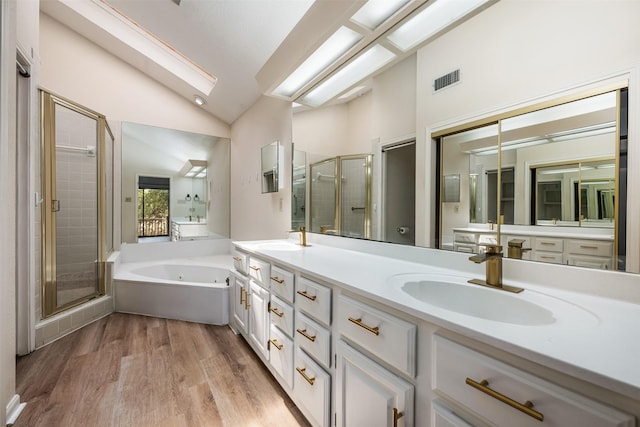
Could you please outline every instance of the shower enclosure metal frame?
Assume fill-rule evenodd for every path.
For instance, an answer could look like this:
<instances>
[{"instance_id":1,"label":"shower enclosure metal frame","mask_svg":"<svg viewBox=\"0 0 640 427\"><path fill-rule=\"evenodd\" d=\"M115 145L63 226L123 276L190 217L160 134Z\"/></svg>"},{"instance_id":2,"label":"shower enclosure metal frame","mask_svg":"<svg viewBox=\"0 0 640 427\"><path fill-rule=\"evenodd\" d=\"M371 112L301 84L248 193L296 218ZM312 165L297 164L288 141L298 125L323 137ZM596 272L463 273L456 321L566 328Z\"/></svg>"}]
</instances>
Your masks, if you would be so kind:
<instances>
[{"instance_id":1,"label":"shower enclosure metal frame","mask_svg":"<svg viewBox=\"0 0 640 427\"><path fill-rule=\"evenodd\" d=\"M367 239L371 239L372 207L372 168L373 158L371 154L352 155L338 156L313 163L309 165L309 174L311 179L307 179L308 183L310 206L309 228L311 232L315 232L313 221L313 189L314 167L331 162L335 162L334 182L335 194L335 205L334 222L335 230L320 230L320 233L343 235L342 218L342 198L343 194L342 187L342 161L360 159L365 162L365 197L363 235L362 238Z\"/></svg>"},{"instance_id":2,"label":"shower enclosure metal frame","mask_svg":"<svg viewBox=\"0 0 640 427\"><path fill-rule=\"evenodd\" d=\"M107 134L113 143L114 137L106 121L105 116L59 96L41 90L41 185L42 199L40 203L42 211L41 234L41 253L42 287L41 292L42 317L46 318L105 294L106 282L106 260L113 247L108 241L108 226L112 228L113 224L107 224L107 208L114 205L107 200L107 170L106 141ZM57 303L57 253L56 240L57 236L56 223L56 137L55 108L57 104L96 121L97 193L96 199L97 209L97 284L95 292L75 299L60 306ZM113 167L112 158L109 166Z\"/></svg>"}]
</instances>

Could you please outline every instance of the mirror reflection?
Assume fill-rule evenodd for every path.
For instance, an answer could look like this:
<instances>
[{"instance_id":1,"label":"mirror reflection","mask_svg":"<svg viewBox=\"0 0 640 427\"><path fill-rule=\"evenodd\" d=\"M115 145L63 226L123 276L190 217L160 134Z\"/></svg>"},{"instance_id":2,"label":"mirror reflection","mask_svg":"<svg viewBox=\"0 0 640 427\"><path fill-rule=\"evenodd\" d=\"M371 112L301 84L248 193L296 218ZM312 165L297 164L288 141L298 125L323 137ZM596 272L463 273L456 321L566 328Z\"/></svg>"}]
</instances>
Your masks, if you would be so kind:
<instances>
[{"instance_id":1,"label":"mirror reflection","mask_svg":"<svg viewBox=\"0 0 640 427\"><path fill-rule=\"evenodd\" d=\"M306 176L306 154L303 150L292 149L292 184L291 207L291 230L298 230L306 224Z\"/></svg>"},{"instance_id":2,"label":"mirror reflection","mask_svg":"<svg viewBox=\"0 0 640 427\"><path fill-rule=\"evenodd\" d=\"M229 237L230 139L126 122L122 126L122 242L127 243Z\"/></svg>"},{"instance_id":3,"label":"mirror reflection","mask_svg":"<svg viewBox=\"0 0 640 427\"><path fill-rule=\"evenodd\" d=\"M482 253L486 243L498 243L497 227L503 231L499 244L506 255L510 241L518 241L521 248L528 250L526 259L599 268L624 268L624 244L618 245L617 232L621 222L617 210L626 205L626 193L620 190L617 179L618 136L618 92L615 91L503 119L498 122L444 136L439 140L441 157L440 230L440 248L475 253ZM451 201L445 193L448 177L460 172L460 201Z\"/></svg>"},{"instance_id":4,"label":"mirror reflection","mask_svg":"<svg viewBox=\"0 0 640 427\"><path fill-rule=\"evenodd\" d=\"M261 148L261 167L262 189L262 193L268 193L277 192L279 189L279 177L282 151L279 141L276 141Z\"/></svg>"}]
</instances>

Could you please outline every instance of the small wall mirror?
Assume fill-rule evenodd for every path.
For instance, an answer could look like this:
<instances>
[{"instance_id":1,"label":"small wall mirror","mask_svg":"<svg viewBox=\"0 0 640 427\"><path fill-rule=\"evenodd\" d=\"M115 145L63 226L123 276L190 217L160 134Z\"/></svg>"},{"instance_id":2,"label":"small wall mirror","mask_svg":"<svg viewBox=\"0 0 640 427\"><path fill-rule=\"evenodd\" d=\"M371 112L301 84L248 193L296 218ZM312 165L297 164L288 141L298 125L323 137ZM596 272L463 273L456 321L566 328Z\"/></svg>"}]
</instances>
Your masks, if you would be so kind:
<instances>
[{"instance_id":1,"label":"small wall mirror","mask_svg":"<svg viewBox=\"0 0 640 427\"><path fill-rule=\"evenodd\" d=\"M262 193L268 193L277 192L279 189L279 170L281 151L281 147L279 141L274 141L273 143L266 145L261 148L261 169Z\"/></svg>"}]
</instances>

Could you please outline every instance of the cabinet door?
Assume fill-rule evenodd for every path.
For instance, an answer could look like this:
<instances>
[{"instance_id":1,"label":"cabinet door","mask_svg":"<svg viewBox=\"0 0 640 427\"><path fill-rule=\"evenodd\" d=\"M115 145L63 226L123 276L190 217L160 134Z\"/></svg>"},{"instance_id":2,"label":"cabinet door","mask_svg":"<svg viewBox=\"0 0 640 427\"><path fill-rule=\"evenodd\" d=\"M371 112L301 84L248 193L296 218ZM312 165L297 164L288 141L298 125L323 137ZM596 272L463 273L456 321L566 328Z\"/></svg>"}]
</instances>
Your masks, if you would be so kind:
<instances>
[{"instance_id":1,"label":"cabinet door","mask_svg":"<svg viewBox=\"0 0 640 427\"><path fill-rule=\"evenodd\" d=\"M414 389L413 385L383 368L340 340L337 346L336 402L337 426L345 427L356 426L379 427L413 426L414 404Z\"/></svg>"},{"instance_id":2,"label":"cabinet door","mask_svg":"<svg viewBox=\"0 0 640 427\"><path fill-rule=\"evenodd\" d=\"M232 289L232 298L231 305L233 313L233 319L236 330L241 333L247 333L248 302L247 299L247 284L246 279L235 275L231 274L230 278Z\"/></svg>"},{"instance_id":3,"label":"cabinet door","mask_svg":"<svg viewBox=\"0 0 640 427\"><path fill-rule=\"evenodd\" d=\"M264 356L267 360L269 355L267 346L268 338L268 310L269 292L252 280L250 280L249 305L249 337L256 350Z\"/></svg>"}]
</instances>

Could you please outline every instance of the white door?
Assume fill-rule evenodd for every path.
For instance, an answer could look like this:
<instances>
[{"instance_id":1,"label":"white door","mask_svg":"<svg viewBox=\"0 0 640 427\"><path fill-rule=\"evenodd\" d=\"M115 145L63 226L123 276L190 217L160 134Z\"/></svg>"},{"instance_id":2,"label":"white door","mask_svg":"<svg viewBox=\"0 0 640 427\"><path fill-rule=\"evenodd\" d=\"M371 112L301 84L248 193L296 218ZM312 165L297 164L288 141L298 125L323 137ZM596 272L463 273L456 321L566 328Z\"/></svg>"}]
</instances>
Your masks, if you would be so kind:
<instances>
[{"instance_id":1,"label":"white door","mask_svg":"<svg viewBox=\"0 0 640 427\"><path fill-rule=\"evenodd\" d=\"M269 354L267 346L268 338L268 310L269 292L263 288L254 281L250 279L249 306L249 337L256 350L262 354L268 360Z\"/></svg>"},{"instance_id":2,"label":"white door","mask_svg":"<svg viewBox=\"0 0 640 427\"><path fill-rule=\"evenodd\" d=\"M337 426L342 427L358 426L379 427L413 426L413 409L414 389L413 385L388 371L349 346L342 341L339 341L337 351L337 381L336 400Z\"/></svg>"},{"instance_id":3,"label":"white door","mask_svg":"<svg viewBox=\"0 0 640 427\"><path fill-rule=\"evenodd\" d=\"M232 285L233 294L232 299L232 305L234 326L238 332L246 334L247 332L247 326L248 310L249 304L247 300L247 284L246 279L232 274L230 278Z\"/></svg>"}]
</instances>

